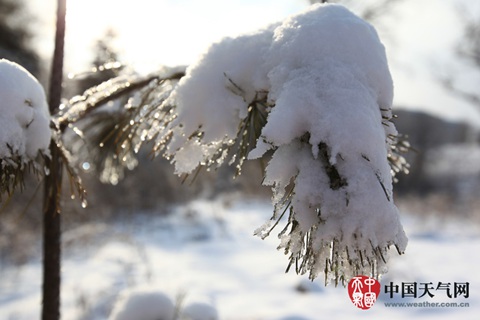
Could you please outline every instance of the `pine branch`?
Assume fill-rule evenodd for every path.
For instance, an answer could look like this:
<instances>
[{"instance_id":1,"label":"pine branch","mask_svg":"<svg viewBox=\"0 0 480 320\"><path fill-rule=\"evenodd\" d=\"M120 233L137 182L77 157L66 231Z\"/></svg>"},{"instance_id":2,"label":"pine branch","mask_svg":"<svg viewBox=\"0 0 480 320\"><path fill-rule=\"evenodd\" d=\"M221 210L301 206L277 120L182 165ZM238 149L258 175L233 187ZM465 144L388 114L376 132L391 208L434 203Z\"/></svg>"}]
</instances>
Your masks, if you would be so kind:
<instances>
[{"instance_id":1,"label":"pine branch","mask_svg":"<svg viewBox=\"0 0 480 320\"><path fill-rule=\"evenodd\" d=\"M26 176L31 174L39 180L40 180L44 173L44 169L43 165L45 156L40 152L37 159L27 161L21 157L13 153L9 158L0 159L0 202L2 202L2 195L7 195L7 198L10 198L18 188L22 192L25 187Z\"/></svg>"},{"instance_id":2,"label":"pine branch","mask_svg":"<svg viewBox=\"0 0 480 320\"><path fill-rule=\"evenodd\" d=\"M87 117L89 113L106 104L119 98L128 96L137 91L145 87L154 81L160 82L170 80L178 80L185 75L184 72L177 72L167 77L163 77L156 75L131 81L122 78L112 79L88 90L81 96L74 97L69 102L67 110L63 111L59 114L54 116L58 124L61 131L65 130L67 126ZM105 87L111 90L110 92L103 92ZM100 93L100 97L95 97L96 93Z\"/></svg>"},{"instance_id":3,"label":"pine branch","mask_svg":"<svg viewBox=\"0 0 480 320\"><path fill-rule=\"evenodd\" d=\"M152 76L144 77L133 77L119 76L87 90L83 95L72 98L63 112L56 117L56 122L63 133L69 128L74 134L63 134L73 154L77 155L75 166L80 166L87 161L91 167L99 172L100 180L105 183L117 184L123 177L125 168L133 169L137 163L136 156L142 144L155 138L155 134L150 134L159 126L164 126L166 122L170 121L169 116L171 107L161 105L169 95L175 83L184 75L184 71L173 71L160 73ZM89 154L88 160L83 156Z\"/></svg>"}]
</instances>

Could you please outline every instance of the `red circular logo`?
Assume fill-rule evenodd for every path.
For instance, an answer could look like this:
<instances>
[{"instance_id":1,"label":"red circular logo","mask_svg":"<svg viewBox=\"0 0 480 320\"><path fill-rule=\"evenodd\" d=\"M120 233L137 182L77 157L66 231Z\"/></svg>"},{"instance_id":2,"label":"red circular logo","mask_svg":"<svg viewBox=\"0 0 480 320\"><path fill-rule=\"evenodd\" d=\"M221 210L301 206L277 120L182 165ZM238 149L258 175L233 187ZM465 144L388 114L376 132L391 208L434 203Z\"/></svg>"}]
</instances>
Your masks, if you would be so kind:
<instances>
[{"instance_id":1,"label":"red circular logo","mask_svg":"<svg viewBox=\"0 0 480 320\"><path fill-rule=\"evenodd\" d=\"M363 310L367 310L373 306L379 296L381 287L379 281L373 278L363 275L359 275L354 277L349 281L348 286L348 293L351 300L354 305L359 308Z\"/></svg>"}]
</instances>

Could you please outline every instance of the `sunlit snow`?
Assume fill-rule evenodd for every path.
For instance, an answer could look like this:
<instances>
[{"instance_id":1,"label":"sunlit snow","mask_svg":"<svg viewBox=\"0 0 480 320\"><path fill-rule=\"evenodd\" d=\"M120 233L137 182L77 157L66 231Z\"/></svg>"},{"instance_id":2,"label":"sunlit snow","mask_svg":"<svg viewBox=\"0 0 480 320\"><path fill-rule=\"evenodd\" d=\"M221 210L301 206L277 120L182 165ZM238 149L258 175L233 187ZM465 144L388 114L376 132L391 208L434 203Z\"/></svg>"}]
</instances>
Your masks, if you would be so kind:
<instances>
[{"instance_id":1,"label":"sunlit snow","mask_svg":"<svg viewBox=\"0 0 480 320\"><path fill-rule=\"evenodd\" d=\"M39 83L28 71L21 66L17 64L1 58L0 63L0 159L19 157L23 161L33 160L37 155L39 151L46 153L48 148L51 136L50 125L50 115L43 87Z\"/></svg>"}]
</instances>

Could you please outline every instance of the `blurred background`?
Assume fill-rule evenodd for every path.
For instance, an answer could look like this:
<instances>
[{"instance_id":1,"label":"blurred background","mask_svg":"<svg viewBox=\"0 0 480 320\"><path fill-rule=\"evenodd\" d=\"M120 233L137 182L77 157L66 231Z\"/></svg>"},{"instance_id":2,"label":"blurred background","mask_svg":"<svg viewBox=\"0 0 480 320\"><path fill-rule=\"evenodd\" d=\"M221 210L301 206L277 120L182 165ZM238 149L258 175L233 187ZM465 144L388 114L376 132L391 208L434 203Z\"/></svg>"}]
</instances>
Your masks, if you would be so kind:
<instances>
[{"instance_id":1,"label":"blurred background","mask_svg":"<svg viewBox=\"0 0 480 320\"><path fill-rule=\"evenodd\" d=\"M404 219L419 219L414 221L436 221L434 233L441 233L445 226L460 223L476 228L480 221L480 50L480 2L475 0L373 0L365 1L339 0L334 2L343 4L374 25L386 47L395 86L394 113L398 116L395 121L398 131L408 137L413 149L407 156L411 166L410 175L400 175L395 188L396 200ZM250 32L303 10L316 1L300 0L202 0L160 1L68 0L64 98L70 98L87 88L116 75L115 71L72 77L108 62L119 61L141 74L154 71L163 66L189 65L212 43L224 37ZM193 184L182 184L168 161L158 158L152 161L147 149L139 155L139 165L115 185L99 183L96 173L85 170L82 175L88 194L89 207L83 208L65 192L63 221L65 251L67 255L105 243L106 234L123 241L137 231L134 227L125 232L124 225L145 228L149 220L181 211L180 216L200 227L187 238L214 237L210 228L222 233L229 218L222 214L237 203L268 203L271 191L261 186L262 172L260 163L249 163L241 176L233 180L234 168L223 168L214 173L202 172ZM56 0L0 0L0 57L18 62L39 78L46 88L53 48ZM41 183L32 177L23 192L0 204L0 280L10 272L39 261L41 252ZM87 295L73 299L77 318L93 319L103 311L93 310ZM13 317L4 319L24 319L11 303ZM203 208L198 199L212 203L215 210ZM215 211L201 223L202 210ZM172 223L168 228L184 228L186 223ZM312 289L306 285L298 291ZM468 270L456 270L460 275Z\"/></svg>"}]
</instances>

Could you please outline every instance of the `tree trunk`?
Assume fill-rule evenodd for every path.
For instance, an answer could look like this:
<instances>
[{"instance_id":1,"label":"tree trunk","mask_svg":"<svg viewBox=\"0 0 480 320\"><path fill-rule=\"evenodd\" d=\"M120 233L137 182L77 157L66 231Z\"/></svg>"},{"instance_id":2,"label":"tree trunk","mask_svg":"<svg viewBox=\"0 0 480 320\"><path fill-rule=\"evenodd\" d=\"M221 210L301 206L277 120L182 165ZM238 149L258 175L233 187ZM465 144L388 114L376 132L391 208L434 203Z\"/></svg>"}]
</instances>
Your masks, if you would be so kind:
<instances>
[{"instance_id":1,"label":"tree trunk","mask_svg":"<svg viewBox=\"0 0 480 320\"><path fill-rule=\"evenodd\" d=\"M60 213L61 209L59 201L60 201L62 172L62 164L58 154L58 148L52 143L50 149L52 158L45 163L51 172L46 178L45 184L44 207L44 224L43 279L43 299L42 320L56 320L60 319L60 310L61 260L61 217Z\"/></svg>"},{"instance_id":2,"label":"tree trunk","mask_svg":"<svg viewBox=\"0 0 480 320\"><path fill-rule=\"evenodd\" d=\"M62 163L58 148L53 141L50 146L51 158L46 160L45 164L50 173L46 176L43 210L44 227L43 276L43 297L42 320L60 320L61 251L61 209L60 202L62 179ZM64 44L65 28L66 0L57 0L57 19L55 41L55 46L52 64L49 93L49 107L52 114L56 111L60 104L62 89Z\"/></svg>"}]
</instances>

